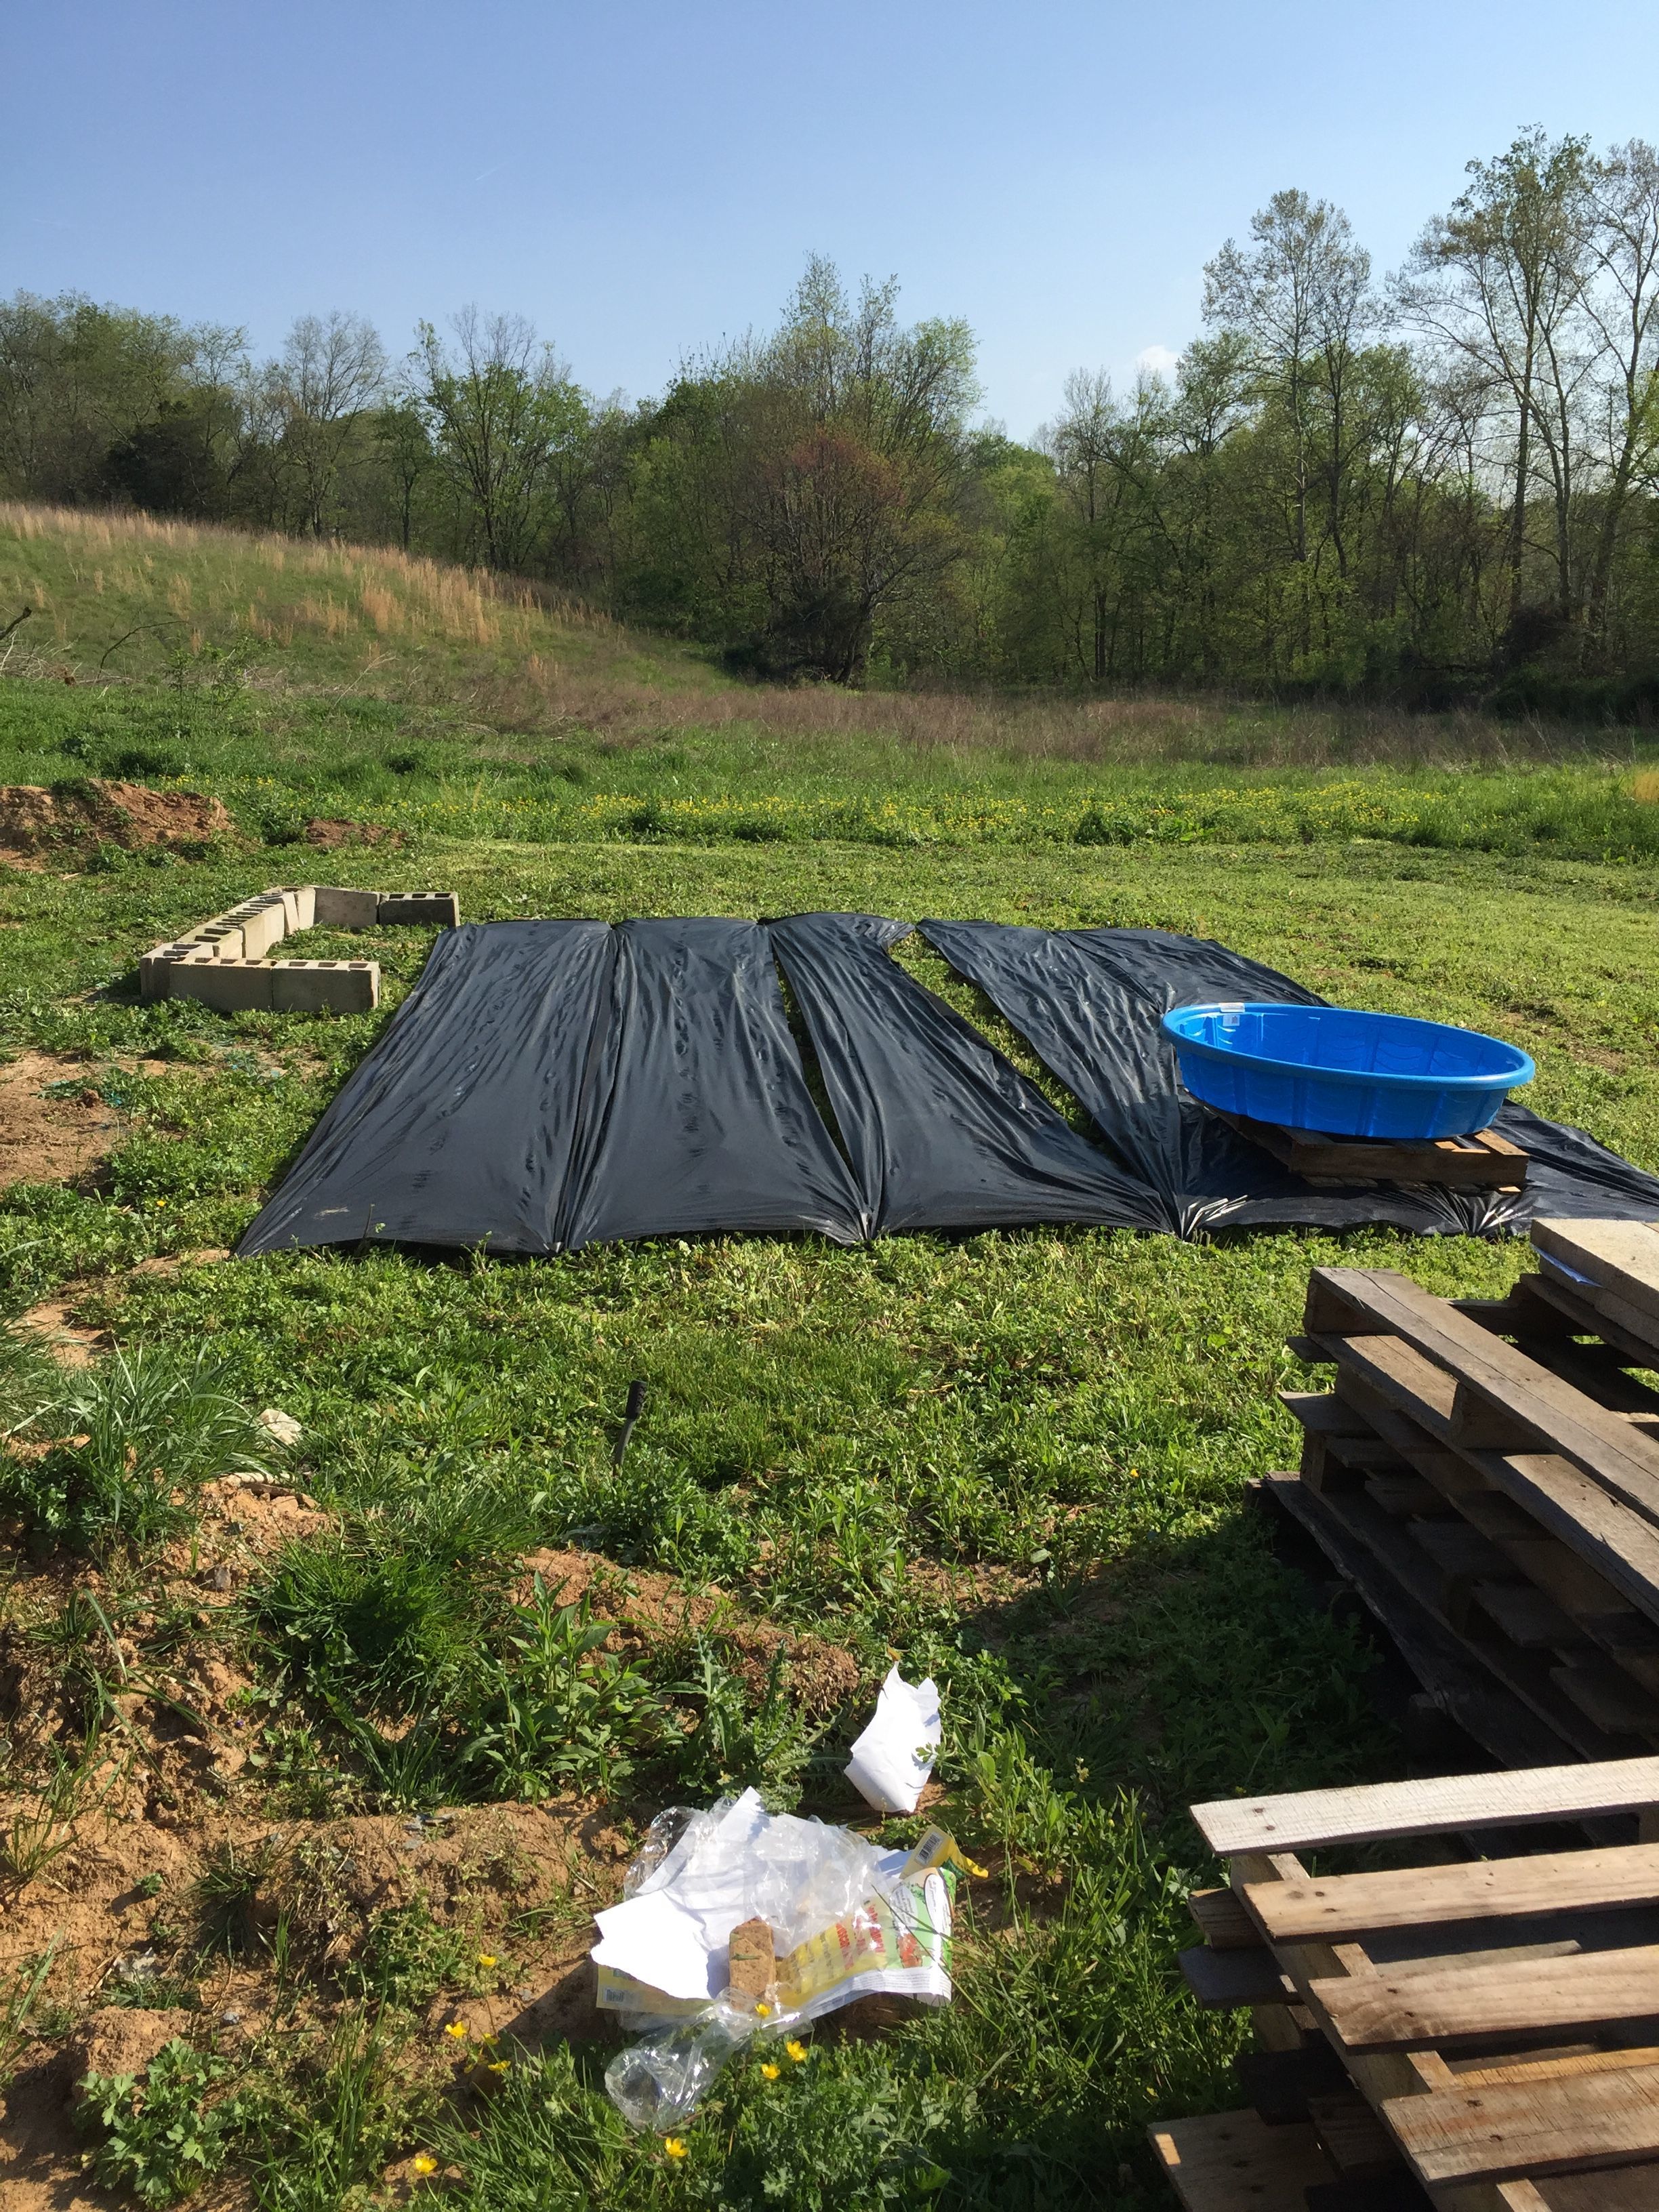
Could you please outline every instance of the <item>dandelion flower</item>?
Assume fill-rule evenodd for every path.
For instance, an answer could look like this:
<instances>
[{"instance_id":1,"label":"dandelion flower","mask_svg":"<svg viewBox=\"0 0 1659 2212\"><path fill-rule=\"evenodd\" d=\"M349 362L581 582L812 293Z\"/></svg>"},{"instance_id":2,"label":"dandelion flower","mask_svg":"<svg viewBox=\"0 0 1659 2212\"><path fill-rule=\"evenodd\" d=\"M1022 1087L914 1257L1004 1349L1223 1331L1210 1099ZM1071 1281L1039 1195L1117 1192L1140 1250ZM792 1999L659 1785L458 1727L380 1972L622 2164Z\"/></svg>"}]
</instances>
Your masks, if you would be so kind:
<instances>
[{"instance_id":1,"label":"dandelion flower","mask_svg":"<svg viewBox=\"0 0 1659 2212\"><path fill-rule=\"evenodd\" d=\"M500 1962L495 1954L482 1953L477 1955L477 1966L485 1970L491 1970L496 1967Z\"/></svg>"},{"instance_id":2,"label":"dandelion flower","mask_svg":"<svg viewBox=\"0 0 1659 2212\"><path fill-rule=\"evenodd\" d=\"M784 2045L786 2053L792 2061L798 2063L805 2062L809 2055L806 2046L796 2039L789 2039Z\"/></svg>"},{"instance_id":3,"label":"dandelion flower","mask_svg":"<svg viewBox=\"0 0 1659 2212\"><path fill-rule=\"evenodd\" d=\"M420 2153L412 2161L414 2172L422 2177L429 2176L437 2170L437 2162L434 2157L426 2153Z\"/></svg>"},{"instance_id":4,"label":"dandelion flower","mask_svg":"<svg viewBox=\"0 0 1659 2212\"><path fill-rule=\"evenodd\" d=\"M444 2033L449 2037L459 2042L465 2040L469 2033L468 2025L463 2021L453 2021L446 2026Z\"/></svg>"},{"instance_id":5,"label":"dandelion flower","mask_svg":"<svg viewBox=\"0 0 1659 2212\"><path fill-rule=\"evenodd\" d=\"M491 2062L487 2069L493 2074L503 2075L510 2070L510 2062L503 2059Z\"/></svg>"},{"instance_id":6,"label":"dandelion flower","mask_svg":"<svg viewBox=\"0 0 1659 2212\"><path fill-rule=\"evenodd\" d=\"M663 2148L667 2156L673 2160L684 2159L689 2154L689 2147L683 2139L672 2136L665 2138Z\"/></svg>"},{"instance_id":7,"label":"dandelion flower","mask_svg":"<svg viewBox=\"0 0 1659 2212\"><path fill-rule=\"evenodd\" d=\"M781 2069L775 2063L768 2062L762 2064L760 2071L763 2078L769 2081L775 2080L780 2077Z\"/></svg>"}]
</instances>

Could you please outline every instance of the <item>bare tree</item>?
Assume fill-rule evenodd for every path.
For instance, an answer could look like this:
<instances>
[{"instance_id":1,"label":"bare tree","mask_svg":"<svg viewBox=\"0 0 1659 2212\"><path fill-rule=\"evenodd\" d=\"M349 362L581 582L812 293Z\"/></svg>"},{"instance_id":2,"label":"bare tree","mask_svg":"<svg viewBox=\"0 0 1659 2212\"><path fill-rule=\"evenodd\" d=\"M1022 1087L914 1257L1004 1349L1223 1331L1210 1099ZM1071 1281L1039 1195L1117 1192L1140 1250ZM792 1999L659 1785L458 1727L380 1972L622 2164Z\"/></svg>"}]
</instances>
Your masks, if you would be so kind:
<instances>
[{"instance_id":1,"label":"bare tree","mask_svg":"<svg viewBox=\"0 0 1659 2212\"><path fill-rule=\"evenodd\" d=\"M1213 327L1239 335L1248 345L1262 396L1282 405L1291 439L1290 527L1291 557L1303 571L1301 598L1302 650L1310 644L1312 594L1308 573L1319 551L1311 541L1310 511L1317 485L1323 487L1324 533L1341 577L1346 574L1348 555L1344 527L1347 476L1354 457L1353 394L1359 355L1376 316L1369 253L1355 242L1346 215L1330 204L1291 189L1279 192L1253 220L1249 251L1230 240L1205 270L1204 314Z\"/></svg>"},{"instance_id":2,"label":"bare tree","mask_svg":"<svg viewBox=\"0 0 1659 2212\"><path fill-rule=\"evenodd\" d=\"M1596 164L1590 187L1595 266L1601 283L1587 293L1585 311L1599 338L1595 416L1605 473L1601 488L1600 516L1585 605L1587 654L1604 650L1609 594L1619 538L1633 496L1644 485L1652 488L1659 454L1659 154L1646 142L1632 141Z\"/></svg>"},{"instance_id":3,"label":"bare tree","mask_svg":"<svg viewBox=\"0 0 1659 2212\"><path fill-rule=\"evenodd\" d=\"M1536 127L1521 135L1503 155L1468 165L1472 185L1420 235L1397 289L1398 306L1406 322L1467 361L1481 376L1499 422L1499 462L1510 486L1506 553L1511 623L1518 617L1523 600L1528 495L1541 444L1553 496L1556 609L1564 623L1572 614L1571 518L1575 486L1577 412L1588 368L1581 311L1590 260L1589 161L1586 141L1570 137L1553 144Z\"/></svg>"},{"instance_id":4,"label":"bare tree","mask_svg":"<svg viewBox=\"0 0 1659 2212\"><path fill-rule=\"evenodd\" d=\"M414 362L438 455L471 514L484 559L492 568L519 569L528 566L537 534L550 458L556 446L579 434L588 419L585 401L550 346L539 343L533 325L520 315L483 315L470 306L453 319L454 344L447 347L430 324L422 324Z\"/></svg>"},{"instance_id":5,"label":"bare tree","mask_svg":"<svg viewBox=\"0 0 1659 2212\"><path fill-rule=\"evenodd\" d=\"M358 421L378 400L386 380L386 359L379 335L366 318L336 311L325 317L308 315L297 319L287 339L272 392L282 418L282 440L297 481L304 527L318 537L325 535L343 454Z\"/></svg>"}]
</instances>

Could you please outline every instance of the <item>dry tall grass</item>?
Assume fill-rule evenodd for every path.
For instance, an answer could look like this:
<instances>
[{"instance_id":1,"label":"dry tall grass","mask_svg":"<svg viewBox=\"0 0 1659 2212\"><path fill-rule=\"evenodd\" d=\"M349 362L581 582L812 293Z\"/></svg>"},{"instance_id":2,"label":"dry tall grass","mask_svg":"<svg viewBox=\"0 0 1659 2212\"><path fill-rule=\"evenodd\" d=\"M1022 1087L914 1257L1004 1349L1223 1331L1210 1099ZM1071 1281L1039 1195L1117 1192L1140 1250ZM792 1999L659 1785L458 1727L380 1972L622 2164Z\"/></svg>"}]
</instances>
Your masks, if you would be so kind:
<instances>
[{"instance_id":1,"label":"dry tall grass","mask_svg":"<svg viewBox=\"0 0 1659 2212\"><path fill-rule=\"evenodd\" d=\"M538 584L379 547L304 540L126 512L51 508L0 501L0 623L10 593L42 615L8 641L5 671L112 683L158 672L173 647L252 641L270 649L253 671L256 684L296 692L332 687L432 708L512 738L598 730L622 745L679 730L744 727L801 750L818 740L872 741L933 756L1108 764L1202 763L1272 769L1378 764L1427 768L1630 758L1616 739L1571 726L1501 723L1474 714L1417 714L1380 708L1278 707L1218 697L1087 697L927 690L860 693L827 685L760 685L726 680L695 653L638 634Z\"/></svg>"}]
</instances>

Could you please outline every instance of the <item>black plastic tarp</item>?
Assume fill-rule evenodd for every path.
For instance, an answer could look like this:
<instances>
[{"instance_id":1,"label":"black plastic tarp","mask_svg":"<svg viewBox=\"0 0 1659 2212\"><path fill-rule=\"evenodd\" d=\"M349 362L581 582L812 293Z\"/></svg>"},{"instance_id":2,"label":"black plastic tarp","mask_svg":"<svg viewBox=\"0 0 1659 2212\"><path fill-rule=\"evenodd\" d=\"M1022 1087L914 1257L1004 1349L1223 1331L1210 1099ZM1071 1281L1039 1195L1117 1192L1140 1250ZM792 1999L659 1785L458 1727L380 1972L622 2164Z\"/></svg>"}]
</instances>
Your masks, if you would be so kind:
<instances>
[{"instance_id":1,"label":"black plastic tarp","mask_svg":"<svg viewBox=\"0 0 1659 2212\"><path fill-rule=\"evenodd\" d=\"M951 1008L890 958L888 948L910 933L908 924L866 915L817 915L773 925L772 942L800 1007L836 1120L863 1189L873 1234L921 1226L963 1229L1061 1221L1151 1228L1160 1225L1146 1189L1070 1127L1035 1087Z\"/></svg>"},{"instance_id":2,"label":"black plastic tarp","mask_svg":"<svg viewBox=\"0 0 1659 2212\"><path fill-rule=\"evenodd\" d=\"M469 926L441 934L416 987L319 1122L297 1164L241 1242L244 1255L285 1247L386 1240L534 1254L660 1234L815 1231L850 1244L867 1233L857 1187L811 1102L765 932L750 921L536 921Z\"/></svg>"},{"instance_id":3,"label":"black plastic tarp","mask_svg":"<svg viewBox=\"0 0 1659 2212\"><path fill-rule=\"evenodd\" d=\"M922 934L993 1005L1093 1118L1099 1141L1081 1136L985 1037L890 957L909 926L870 915L814 915L764 927L746 921L528 921L471 926L442 934L418 983L327 1112L240 1250L385 1241L536 1254L663 1234L817 1232L844 1243L900 1229L1087 1223L1200 1235L1225 1227L1382 1224L1423 1232L1513 1233L1536 1212L1659 1218L1659 1182L1578 1133L1510 1106L1497 1123L1532 1156L1525 1194L1316 1186L1294 1176L1184 1094L1159 1018L1170 1006L1218 999L1318 999L1293 982L1218 945L1150 930L1048 931L981 923L927 922ZM785 1011L779 964L795 993L842 1146L817 1113Z\"/></svg>"},{"instance_id":4,"label":"black plastic tarp","mask_svg":"<svg viewBox=\"0 0 1659 2212\"><path fill-rule=\"evenodd\" d=\"M1374 1223L1428 1233L1493 1234L1520 1230L1536 1214L1659 1218L1659 1182L1577 1129L1551 1123L1513 1103L1502 1109L1494 1126L1530 1154L1528 1183L1522 1194L1383 1187L1340 1191L1297 1177L1195 1101L1181 1087L1175 1053L1159 1028L1163 1014L1176 1006L1231 1000L1327 1003L1291 979L1216 944L1157 931L1103 928L1065 932L990 923L926 921L921 932L960 975L976 986L1088 1111L1112 1158L1148 1186L1164 1229L1186 1237L1227 1226L1295 1224L1337 1228Z\"/></svg>"},{"instance_id":5,"label":"black plastic tarp","mask_svg":"<svg viewBox=\"0 0 1659 2212\"><path fill-rule=\"evenodd\" d=\"M768 934L758 924L738 920L637 921L619 926L608 1018L596 1051L591 1110L578 1146L559 1242L568 1248L669 1233L817 1231L840 1243L858 1243L866 1232L866 1214L852 1178L814 1106L787 1017Z\"/></svg>"},{"instance_id":6,"label":"black plastic tarp","mask_svg":"<svg viewBox=\"0 0 1659 2212\"><path fill-rule=\"evenodd\" d=\"M589 1053L616 960L615 933L596 921L530 921L465 926L440 934L421 977L377 1042L319 1121L299 1160L238 1248L246 1255L282 1248L381 1239L536 1254L551 1250L568 1180Z\"/></svg>"}]
</instances>

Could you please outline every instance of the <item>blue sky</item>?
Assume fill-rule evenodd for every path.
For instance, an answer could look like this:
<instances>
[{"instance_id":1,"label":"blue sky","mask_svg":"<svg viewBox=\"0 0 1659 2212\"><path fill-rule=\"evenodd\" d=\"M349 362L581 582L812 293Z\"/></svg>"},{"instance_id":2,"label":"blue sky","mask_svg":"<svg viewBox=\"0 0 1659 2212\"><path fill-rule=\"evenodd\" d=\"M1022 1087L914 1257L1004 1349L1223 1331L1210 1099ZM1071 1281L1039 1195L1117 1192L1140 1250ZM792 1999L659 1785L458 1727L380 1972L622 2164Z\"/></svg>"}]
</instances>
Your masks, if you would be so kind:
<instances>
[{"instance_id":1,"label":"blue sky","mask_svg":"<svg viewBox=\"0 0 1659 2212\"><path fill-rule=\"evenodd\" d=\"M1598 143L1659 133L1659 7L1622 0L1258 1L1253 7L1034 0L1024 7L808 0L469 1L289 0L258 6L234 0L48 0L9 18L7 116L0 137L0 290L80 289L100 299L243 325L270 349L296 313L349 306L371 314L394 352L465 301L526 313L592 388L659 391L683 349L771 320L810 250L829 253L849 276L898 274L907 315L963 314L978 333L988 410L1024 435L1053 410L1069 368L1105 367L1122 379L1197 329L1202 263L1276 189L1292 183L1343 204L1382 268L1456 192L1467 159L1499 150L1524 123L1586 132Z\"/></svg>"}]
</instances>

